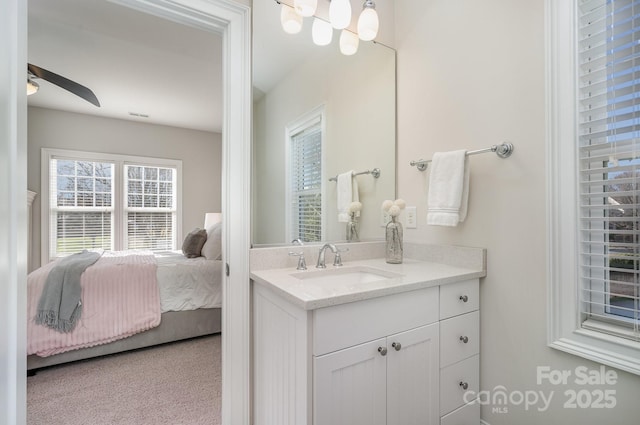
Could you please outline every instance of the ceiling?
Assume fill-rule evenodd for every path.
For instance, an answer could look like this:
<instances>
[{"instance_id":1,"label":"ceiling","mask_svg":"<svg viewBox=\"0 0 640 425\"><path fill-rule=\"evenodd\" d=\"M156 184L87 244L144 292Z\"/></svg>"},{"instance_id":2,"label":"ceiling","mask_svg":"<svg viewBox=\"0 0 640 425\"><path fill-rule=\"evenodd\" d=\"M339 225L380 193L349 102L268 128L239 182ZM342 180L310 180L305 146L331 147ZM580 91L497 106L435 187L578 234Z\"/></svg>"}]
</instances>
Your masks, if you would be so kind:
<instances>
[{"instance_id":1,"label":"ceiling","mask_svg":"<svg viewBox=\"0 0 640 425\"><path fill-rule=\"evenodd\" d=\"M28 0L28 62L73 80L93 90L101 104L100 109L69 92L42 80L37 80L41 90L27 99L29 105L94 115L215 132L222 132L222 39L219 35L153 16L102 0ZM148 115L148 119L130 114Z\"/></svg>"},{"instance_id":2,"label":"ceiling","mask_svg":"<svg viewBox=\"0 0 640 425\"><path fill-rule=\"evenodd\" d=\"M28 0L28 62L77 82L93 90L101 104L100 109L72 94L43 80L37 80L41 90L28 98L28 105L94 115L215 132L222 131L222 37L217 34L180 24L104 0ZM305 19L302 34L288 35L280 27L280 7L275 0L253 0L253 74L254 96L258 97L272 88L286 75L318 49L311 41L311 19ZM389 43L387 33L392 33L393 2L378 2L381 18L381 34L377 39ZM327 19L329 1L319 0L317 15ZM362 0L350 0L354 11L361 10ZM326 48L337 48L337 31L332 45ZM280 0L287 4L293 4L293 0ZM355 30L355 18L350 28Z\"/></svg>"}]
</instances>

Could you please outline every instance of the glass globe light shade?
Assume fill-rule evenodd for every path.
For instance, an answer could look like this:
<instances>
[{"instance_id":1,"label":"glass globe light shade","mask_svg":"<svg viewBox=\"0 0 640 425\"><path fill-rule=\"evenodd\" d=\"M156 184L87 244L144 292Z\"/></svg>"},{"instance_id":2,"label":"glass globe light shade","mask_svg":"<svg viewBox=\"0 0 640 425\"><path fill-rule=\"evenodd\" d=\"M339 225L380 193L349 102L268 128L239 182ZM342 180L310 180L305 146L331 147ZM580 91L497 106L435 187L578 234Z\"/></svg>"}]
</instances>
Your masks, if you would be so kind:
<instances>
[{"instance_id":1,"label":"glass globe light shade","mask_svg":"<svg viewBox=\"0 0 640 425\"><path fill-rule=\"evenodd\" d=\"M343 29L350 25L351 19L351 5L349 0L331 0L329 11L330 21L333 27L337 29Z\"/></svg>"},{"instance_id":2,"label":"glass globe light shade","mask_svg":"<svg viewBox=\"0 0 640 425\"><path fill-rule=\"evenodd\" d=\"M325 46L330 44L332 40L333 29L330 23L318 18L315 18L313 23L312 30L312 35L313 41L316 45L321 46Z\"/></svg>"},{"instance_id":3,"label":"glass globe light shade","mask_svg":"<svg viewBox=\"0 0 640 425\"><path fill-rule=\"evenodd\" d=\"M289 34L296 34L300 32L302 28L302 17L296 13L294 9L282 3L281 14L281 21L282 27L285 32Z\"/></svg>"},{"instance_id":4,"label":"glass globe light shade","mask_svg":"<svg viewBox=\"0 0 640 425\"><path fill-rule=\"evenodd\" d=\"M317 7L317 0L294 0L294 8L297 14L303 17L308 17L313 16L316 11Z\"/></svg>"},{"instance_id":5,"label":"glass globe light shade","mask_svg":"<svg viewBox=\"0 0 640 425\"><path fill-rule=\"evenodd\" d=\"M340 50L342 54L349 56L354 54L358 51L359 41L358 35L346 29L342 31L340 38Z\"/></svg>"},{"instance_id":6,"label":"glass globe light shade","mask_svg":"<svg viewBox=\"0 0 640 425\"><path fill-rule=\"evenodd\" d=\"M359 17L357 26L358 30L359 38L364 41L370 41L375 39L378 33L379 25L379 20L378 15L374 7L365 7Z\"/></svg>"}]
</instances>

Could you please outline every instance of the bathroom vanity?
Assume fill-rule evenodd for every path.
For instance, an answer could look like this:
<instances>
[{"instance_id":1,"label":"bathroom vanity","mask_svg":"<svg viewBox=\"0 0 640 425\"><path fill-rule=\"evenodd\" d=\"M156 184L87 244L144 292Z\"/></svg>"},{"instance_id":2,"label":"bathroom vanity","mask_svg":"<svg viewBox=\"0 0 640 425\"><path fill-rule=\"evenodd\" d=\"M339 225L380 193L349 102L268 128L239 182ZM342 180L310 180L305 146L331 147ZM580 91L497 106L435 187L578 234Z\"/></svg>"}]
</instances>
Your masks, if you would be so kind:
<instances>
[{"instance_id":1,"label":"bathroom vanity","mask_svg":"<svg viewBox=\"0 0 640 425\"><path fill-rule=\"evenodd\" d=\"M479 278L485 276L484 250L478 250L476 263L469 261L463 266L453 264L449 255L415 255L423 259L406 258L401 265L387 265L382 257L343 262L344 267L332 267L328 262L327 269L299 271L292 267L252 271L254 376L254 424L325 425L391 425L430 424L455 425L480 424L480 407L474 401L479 385ZM432 260L446 258L448 264Z\"/></svg>"}]
</instances>

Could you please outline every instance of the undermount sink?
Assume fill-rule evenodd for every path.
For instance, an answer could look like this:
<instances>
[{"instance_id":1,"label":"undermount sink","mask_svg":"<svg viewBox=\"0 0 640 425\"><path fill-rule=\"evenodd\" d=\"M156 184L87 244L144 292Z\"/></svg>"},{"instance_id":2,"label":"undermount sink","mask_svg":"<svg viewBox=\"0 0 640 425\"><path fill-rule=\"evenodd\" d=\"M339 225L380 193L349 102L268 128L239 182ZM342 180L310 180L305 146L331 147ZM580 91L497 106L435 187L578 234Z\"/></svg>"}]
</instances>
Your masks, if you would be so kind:
<instances>
[{"instance_id":1,"label":"undermount sink","mask_svg":"<svg viewBox=\"0 0 640 425\"><path fill-rule=\"evenodd\" d=\"M401 274L364 266L358 266L356 267L329 268L322 270L292 273L291 276L307 283L320 284L334 284L339 283L354 284L375 282L399 277L403 276Z\"/></svg>"}]
</instances>

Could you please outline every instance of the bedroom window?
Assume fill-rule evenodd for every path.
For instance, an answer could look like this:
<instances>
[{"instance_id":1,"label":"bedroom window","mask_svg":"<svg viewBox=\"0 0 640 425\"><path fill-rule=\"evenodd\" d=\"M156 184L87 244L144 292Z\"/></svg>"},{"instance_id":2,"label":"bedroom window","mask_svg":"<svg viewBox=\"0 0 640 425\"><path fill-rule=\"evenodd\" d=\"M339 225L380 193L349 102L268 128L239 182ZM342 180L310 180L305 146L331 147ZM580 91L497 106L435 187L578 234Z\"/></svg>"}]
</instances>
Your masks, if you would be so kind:
<instances>
[{"instance_id":1,"label":"bedroom window","mask_svg":"<svg viewBox=\"0 0 640 425\"><path fill-rule=\"evenodd\" d=\"M575 0L571 2L552 0L550 62L548 95L553 113L550 117L550 225L550 346L640 375L640 54L640 0Z\"/></svg>"},{"instance_id":2,"label":"bedroom window","mask_svg":"<svg viewBox=\"0 0 640 425\"><path fill-rule=\"evenodd\" d=\"M323 203L322 165L323 149L323 108L318 108L293 124L287 127L288 164L287 169L289 175L287 191L288 203L290 207L287 212L287 225L288 233L286 237L288 241L299 239L305 242L315 242L323 240L323 221L322 217Z\"/></svg>"},{"instance_id":3,"label":"bedroom window","mask_svg":"<svg viewBox=\"0 0 640 425\"><path fill-rule=\"evenodd\" d=\"M42 149L43 198L50 202L43 202L42 241L42 251L43 264L57 257L88 249L124 250L129 249L143 249L155 251L175 249L180 232L179 228L181 161L73 151Z\"/></svg>"},{"instance_id":4,"label":"bedroom window","mask_svg":"<svg viewBox=\"0 0 640 425\"><path fill-rule=\"evenodd\" d=\"M51 198L50 204L51 226L50 250L58 255L64 255L80 251L84 249L113 249L113 185L114 163L80 160L51 158L50 190Z\"/></svg>"},{"instance_id":5,"label":"bedroom window","mask_svg":"<svg viewBox=\"0 0 640 425\"><path fill-rule=\"evenodd\" d=\"M126 245L128 249L169 250L175 246L175 226L177 201L175 196L176 178L176 169L165 167L155 167L126 164L124 173L126 181L126 203L127 241Z\"/></svg>"}]
</instances>

